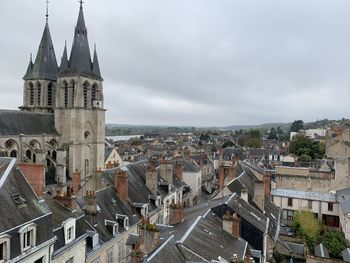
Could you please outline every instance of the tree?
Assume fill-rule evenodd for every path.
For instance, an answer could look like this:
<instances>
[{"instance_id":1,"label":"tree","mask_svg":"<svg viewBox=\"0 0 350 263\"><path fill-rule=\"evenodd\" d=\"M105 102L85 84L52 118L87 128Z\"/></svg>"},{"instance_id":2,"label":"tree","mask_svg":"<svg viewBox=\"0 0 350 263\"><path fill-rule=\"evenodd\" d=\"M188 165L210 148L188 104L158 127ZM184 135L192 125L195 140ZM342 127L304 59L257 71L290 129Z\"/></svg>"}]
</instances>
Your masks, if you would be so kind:
<instances>
[{"instance_id":1,"label":"tree","mask_svg":"<svg viewBox=\"0 0 350 263\"><path fill-rule=\"evenodd\" d=\"M315 217L313 213L309 211L298 211L294 214L293 221L293 226L296 230L303 238L306 242L309 249L309 250L313 252L315 246L318 239L320 233L321 227L318 221Z\"/></svg>"},{"instance_id":2,"label":"tree","mask_svg":"<svg viewBox=\"0 0 350 263\"><path fill-rule=\"evenodd\" d=\"M314 141L308 137L303 134L297 134L290 143L289 148L289 152L295 154L299 156L306 155L310 156L312 160L317 159L321 159L325 153L325 149L324 144L320 142Z\"/></svg>"},{"instance_id":3,"label":"tree","mask_svg":"<svg viewBox=\"0 0 350 263\"><path fill-rule=\"evenodd\" d=\"M322 243L326 246L329 251L330 255L331 258L340 259L342 259L342 250L344 250L349 245L345 237L344 233L339 231L333 230L329 230L324 233L324 234L322 238Z\"/></svg>"},{"instance_id":4,"label":"tree","mask_svg":"<svg viewBox=\"0 0 350 263\"><path fill-rule=\"evenodd\" d=\"M246 146L249 147L256 148L260 148L261 146L261 142L260 138L251 138L246 142Z\"/></svg>"},{"instance_id":5,"label":"tree","mask_svg":"<svg viewBox=\"0 0 350 263\"><path fill-rule=\"evenodd\" d=\"M222 146L223 148L232 147L234 146L234 143L231 141L225 141Z\"/></svg>"},{"instance_id":6,"label":"tree","mask_svg":"<svg viewBox=\"0 0 350 263\"><path fill-rule=\"evenodd\" d=\"M260 130L256 129L250 129L249 132L249 136L252 138L259 138L260 140L261 136Z\"/></svg>"},{"instance_id":7,"label":"tree","mask_svg":"<svg viewBox=\"0 0 350 263\"><path fill-rule=\"evenodd\" d=\"M311 156L310 156L306 154L302 154L300 157L300 161L303 162L311 162L312 160Z\"/></svg>"},{"instance_id":8,"label":"tree","mask_svg":"<svg viewBox=\"0 0 350 263\"><path fill-rule=\"evenodd\" d=\"M270 131L268 138L269 139L276 139L277 141L277 133L275 128L271 128Z\"/></svg>"},{"instance_id":9,"label":"tree","mask_svg":"<svg viewBox=\"0 0 350 263\"><path fill-rule=\"evenodd\" d=\"M298 132L304 128L304 122L301 120L297 120L293 122L290 129L291 132Z\"/></svg>"}]
</instances>

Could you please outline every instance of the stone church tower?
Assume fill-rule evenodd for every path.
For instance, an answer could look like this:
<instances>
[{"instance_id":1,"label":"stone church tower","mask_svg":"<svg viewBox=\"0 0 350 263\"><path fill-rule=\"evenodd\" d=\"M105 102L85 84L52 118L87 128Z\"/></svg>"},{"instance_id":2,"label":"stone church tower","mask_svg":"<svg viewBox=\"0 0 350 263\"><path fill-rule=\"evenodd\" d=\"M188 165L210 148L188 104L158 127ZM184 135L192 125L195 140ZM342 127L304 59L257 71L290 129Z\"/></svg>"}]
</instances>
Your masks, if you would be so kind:
<instances>
[{"instance_id":1,"label":"stone church tower","mask_svg":"<svg viewBox=\"0 0 350 263\"><path fill-rule=\"evenodd\" d=\"M91 56L83 11L83 4L80 0L80 8L69 59L66 45L65 45L60 67L58 67L48 23L48 12L46 16L46 24L34 64L31 57L24 80L23 104L20 108L22 112L29 112L38 115L41 120L46 116L53 119L52 124L57 132L57 143L50 145L44 138L41 151L47 155L46 159L51 164L55 164L56 171L56 182L65 182L67 173L71 178L76 170L80 172L82 181L89 178L95 171L104 168L105 112L103 105L103 80L101 76L96 48L94 49L93 60ZM43 148L55 145L53 149L45 149ZM44 136L38 134L40 138Z\"/></svg>"},{"instance_id":2,"label":"stone church tower","mask_svg":"<svg viewBox=\"0 0 350 263\"><path fill-rule=\"evenodd\" d=\"M58 75L55 107L54 111L55 119L55 126L58 132L61 136L61 145L66 150L68 163L67 169L70 175L77 170L81 173L82 179L86 179L93 174L96 169L104 169L104 163L105 118L105 109L103 109L103 88L96 48L94 51L93 61L91 58L86 26L85 25L82 2L81 1L77 24L75 28L73 43L69 59L67 53L67 47L65 46Z\"/></svg>"}]
</instances>

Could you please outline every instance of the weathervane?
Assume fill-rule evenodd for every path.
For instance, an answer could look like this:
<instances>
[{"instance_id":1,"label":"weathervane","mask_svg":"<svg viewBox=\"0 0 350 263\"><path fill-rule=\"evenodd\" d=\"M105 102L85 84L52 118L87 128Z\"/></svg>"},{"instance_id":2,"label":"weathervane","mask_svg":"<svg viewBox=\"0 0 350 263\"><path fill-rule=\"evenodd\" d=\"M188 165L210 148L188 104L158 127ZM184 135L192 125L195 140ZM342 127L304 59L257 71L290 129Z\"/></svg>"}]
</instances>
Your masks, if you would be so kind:
<instances>
[{"instance_id":1,"label":"weathervane","mask_svg":"<svg viewBox=\"0 0 350 263\"><path fill-rule=\"evenodd\" d=\"M84 4L83 0L79 0L80 5L81 9L83 6L83 2Z\"/></svg>"}]
</instances>

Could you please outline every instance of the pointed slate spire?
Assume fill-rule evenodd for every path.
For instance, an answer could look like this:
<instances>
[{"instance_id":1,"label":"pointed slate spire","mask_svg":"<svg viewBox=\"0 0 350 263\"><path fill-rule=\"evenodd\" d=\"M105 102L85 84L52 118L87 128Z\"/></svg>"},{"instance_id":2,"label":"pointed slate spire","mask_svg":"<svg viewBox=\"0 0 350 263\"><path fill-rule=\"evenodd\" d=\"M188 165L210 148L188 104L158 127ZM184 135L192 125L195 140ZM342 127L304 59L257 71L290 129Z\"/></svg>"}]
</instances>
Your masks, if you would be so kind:
<instances>
[{"instance_id":1,"label":"pointed slate spire","mask_svg":"<svg viewBox=\"0 0 350 263\"><path fill-rule=\"evenodd\" d=\"M67 49L67 45L65 41L65 44L63 54L61 59L60 72L61 74L67 71L68 71L68 62Z\"/></svg>"},{"instance_id":2,"label":"pointed slate spire","mask_svg":"<svg viewBox=\"0 0 350 263\"><path fill-rule=\"evenodd\" d=\"M30 59L27 69L26 73L24 77L24 79L29 78L32 72L33 65L32 58L32 54L30 54Z\"/></svg>"},{"instance_id":3,"label":"pointed slate spire","mask_svg":"<svg viewBox=\"0 0 350 263\"><path fill-rule=\"evenodd\" d=\"M36 79L57 80L58 72L58 67L54 49L50 32L48 22L46 22L44 30L39 47L35 61L32 70L31 74L25 76L24 78L25 80L30 79Z\"/></svg>"},{"instance_id":4,"label":"pointed slate spire","mask_svg":"<svg viewBox=\"0 0 350 263\"><path fill-rule=\"evenodd\" d=\"M87 35L87 31L84 18L82 2L80 2L80 8L77 23L75 30L74 39L69 61L70 71L72 73L82 73L90 75L92 74L92 69L91 58L88 40Z\"/></svg>"},{"instance_id":5,"label":"pointed slate spire","mask_svg":"<svg viewBox=\"0 0 350 263\"><path fill-rule=\"evenodd\" d=\"M99 64L96 48L96 44L95 43L94 50L94 55L93 60L92 71L94 75L95 76L99 78L101 78L101 76Z\"/></svg>"}]
</instances>

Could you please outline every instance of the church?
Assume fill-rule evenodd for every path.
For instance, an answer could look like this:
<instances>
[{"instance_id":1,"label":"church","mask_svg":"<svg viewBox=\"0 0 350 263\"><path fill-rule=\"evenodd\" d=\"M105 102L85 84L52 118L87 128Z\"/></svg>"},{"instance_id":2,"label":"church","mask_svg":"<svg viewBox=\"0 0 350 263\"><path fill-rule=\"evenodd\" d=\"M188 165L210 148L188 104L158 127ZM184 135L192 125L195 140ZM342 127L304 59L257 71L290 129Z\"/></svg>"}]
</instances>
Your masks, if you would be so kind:
<instances>
[{"instance_id":1,"label":"church","mask_svg":"<svg viewBox=\"0 0 350 263\"><path fill-rule=\"evenodd\" d=\"M71 177L75 171L80 172L82 181L87 180L97 170L104 169L105 114L103 92L103 80L100 70L96 48L91 56L87 29L85 23L82 0L80 5L77 23L75 27L73 42L69 55L65 45L60 65L58 65L49 27L47 11L44 30L34 62L31 57L24 77L23 94L23 104L17 111L0 109L0 156L16 157L18 162L36 163L45 164L47 175L56 183L65 183L67 176Z\"/></svg>"}]
</instances>

